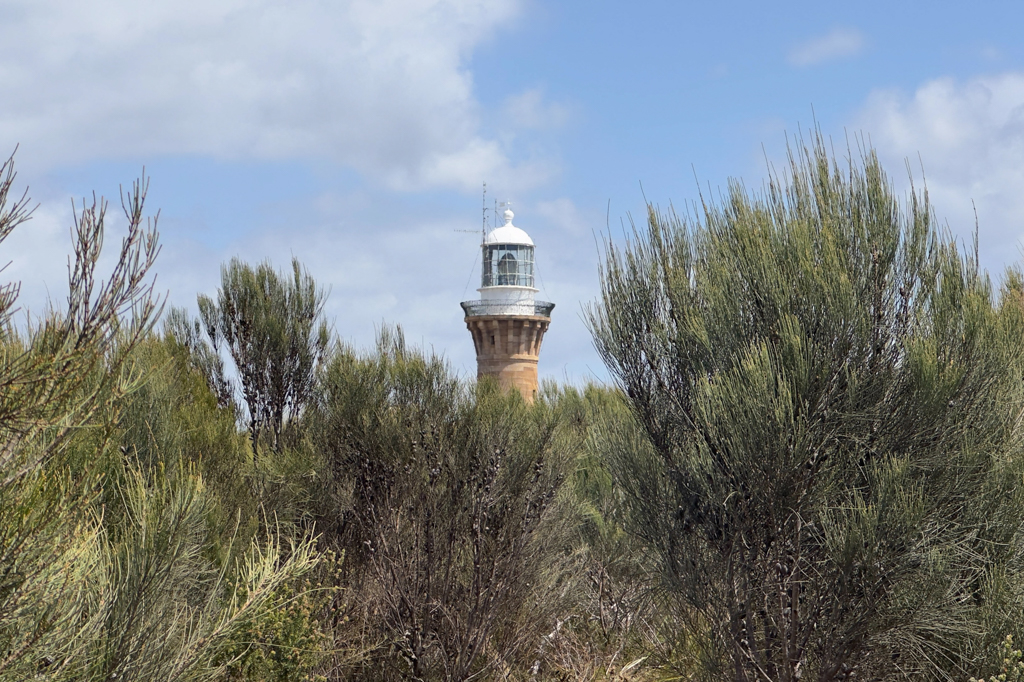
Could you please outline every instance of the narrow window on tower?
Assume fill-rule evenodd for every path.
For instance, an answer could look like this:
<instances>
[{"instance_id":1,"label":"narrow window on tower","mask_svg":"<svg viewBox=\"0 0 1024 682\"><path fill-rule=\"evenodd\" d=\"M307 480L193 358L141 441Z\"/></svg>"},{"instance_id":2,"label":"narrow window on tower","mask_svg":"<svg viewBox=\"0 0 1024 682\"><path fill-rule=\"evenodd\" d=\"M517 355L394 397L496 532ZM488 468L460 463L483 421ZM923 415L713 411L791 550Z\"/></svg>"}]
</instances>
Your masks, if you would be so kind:
<instances>
[{"instance_id":1,"label":"narrow window on tower","mask_svg":"<svg viewBox=\"0 0 1024 682\"><path fill-rule=\"evenodd\" d=\"M493 335L490 336L491 345L495 345L495 336Z\"/></svg>"}]
</instances>

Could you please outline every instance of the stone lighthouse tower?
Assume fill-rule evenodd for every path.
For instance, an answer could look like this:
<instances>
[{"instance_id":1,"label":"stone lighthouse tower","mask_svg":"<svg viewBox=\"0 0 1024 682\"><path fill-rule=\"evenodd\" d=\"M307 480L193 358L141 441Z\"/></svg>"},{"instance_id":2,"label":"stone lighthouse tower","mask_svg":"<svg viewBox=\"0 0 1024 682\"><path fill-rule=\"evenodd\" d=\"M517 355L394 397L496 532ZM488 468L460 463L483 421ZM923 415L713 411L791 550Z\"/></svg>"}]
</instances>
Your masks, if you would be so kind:
<instances>
[{"instance_id":1,"label":"stone lighthouse tower","mask_svg":"<svg viewBox=\"0 0 1024 682\"><path fill-rule=\"evenodd\" d=\"M473 337L478 362L478 377L495 376L504 388L517 388L528 402L534 401L538 387L537 367L542 340L549 325L553 303L535 300L534 243L526 232L512 224L514 213L508 209L504 213L504 224L486 234L482 246L482 285L478 290L481 296L480 300L462 302L466 324Z\"/></svg>"}]
</instances>

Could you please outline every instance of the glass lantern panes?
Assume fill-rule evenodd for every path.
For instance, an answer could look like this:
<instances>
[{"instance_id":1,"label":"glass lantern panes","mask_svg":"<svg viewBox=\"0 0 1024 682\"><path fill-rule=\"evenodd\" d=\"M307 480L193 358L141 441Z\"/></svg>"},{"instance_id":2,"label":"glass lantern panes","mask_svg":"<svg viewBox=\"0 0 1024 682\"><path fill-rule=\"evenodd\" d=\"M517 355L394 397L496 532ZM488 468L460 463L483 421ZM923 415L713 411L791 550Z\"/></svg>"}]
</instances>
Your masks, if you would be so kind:
<instances>
[{"instance_id":1,"label":"glass lantern panes","mask_svg":"<svg viewBox=\"0 0 1024 682\"><path fill-rule=\"evenodd\" d=\"M501 244L492 244L483 246L483 259L482 286L517 286L534 287L534 247L529 245Z\"/></svg>"}]
</instances>

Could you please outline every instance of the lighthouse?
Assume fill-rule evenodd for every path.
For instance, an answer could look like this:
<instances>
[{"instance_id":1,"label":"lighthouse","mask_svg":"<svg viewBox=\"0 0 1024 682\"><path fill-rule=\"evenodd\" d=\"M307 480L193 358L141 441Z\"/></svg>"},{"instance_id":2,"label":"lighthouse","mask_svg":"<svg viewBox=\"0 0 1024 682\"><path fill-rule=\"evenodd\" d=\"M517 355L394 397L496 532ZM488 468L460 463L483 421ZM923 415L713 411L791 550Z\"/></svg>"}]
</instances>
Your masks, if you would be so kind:
<instances>
[{"instance_id":1,"label":"lighthouse","mask_svg":"<svg viewBox=\"0 0 1024 682\"><path fill-rule=\"evenodd\" d=\"M466 324L473 338L477 356L478 378L493 375L505 389L518 389L526 401L531 402L535 399L538 387L538 360L543 337L549 325L554 303L536 300L534 243L525 231L513 225L514 212L505 210L503 225L485 234L482 245L482 274L479 300L461 302Z\"/></svg>"}]
</instances>

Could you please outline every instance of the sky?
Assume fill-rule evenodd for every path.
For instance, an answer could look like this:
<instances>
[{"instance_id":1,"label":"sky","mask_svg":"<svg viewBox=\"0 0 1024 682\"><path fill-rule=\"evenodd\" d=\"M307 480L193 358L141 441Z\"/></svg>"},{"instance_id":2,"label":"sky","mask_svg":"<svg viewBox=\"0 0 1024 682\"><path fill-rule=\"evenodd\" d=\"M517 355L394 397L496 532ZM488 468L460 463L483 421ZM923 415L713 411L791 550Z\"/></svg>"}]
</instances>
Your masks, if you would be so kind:
<instances>
[{"instance_id":1,"label":"sky","mask_svg":"<svg viewBox=\"0 0 1024 682\"><path fill-rule=\"evenodd\" d=\"M330 293L325 311L341 340L368 350L382 325L401 325L410 343L443 353L465 377L475 375L474 351L458 302L478 298L482 183L487 182L489 204L506 200L537 245L540 298L557 303L540 358L540 377L577 383L609 377L593 347L581 313L598 295L599 242L606 235L619 240L631 219L643 219L646 201L683 210L703 194L715 198L733 177L755 192L794 138L816 125L841 152L861 138L873 145L898 189L906 191L908 164L953 233L969 240L977 219L981 263L995 275L1021 257L1024 217L1024 4L1011 2L761 2L462 0L0 0L0 155L17 148L18 184L39 205L32 219L0 245L6 278L22 282L21 307L32 312L65 293L73 207L96 192L111 199L109 245L118 237L117 195L145 170L151 181L147 207L159 217L162 251L156 266L157 286L171 304L196 310L196 294L216 294L221 264L234 257L284 268L295 256Z\"/></svg>"}]
</instances>

